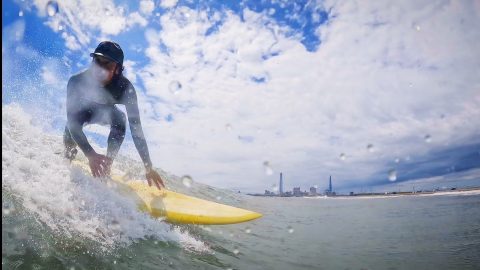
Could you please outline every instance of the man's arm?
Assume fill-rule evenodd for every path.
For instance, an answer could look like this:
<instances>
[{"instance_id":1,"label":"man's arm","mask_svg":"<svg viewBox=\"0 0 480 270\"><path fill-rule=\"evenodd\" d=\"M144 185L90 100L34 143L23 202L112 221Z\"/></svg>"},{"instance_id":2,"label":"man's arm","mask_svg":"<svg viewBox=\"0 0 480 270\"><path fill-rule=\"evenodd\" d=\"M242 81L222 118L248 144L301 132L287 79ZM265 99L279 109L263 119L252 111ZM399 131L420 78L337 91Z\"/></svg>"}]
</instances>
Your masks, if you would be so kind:
<instances>
[{"instance_id":1,"label":"man's arm","mask_svg":"<svg viewBox=\"0 0 480 270\"><path fill-rule=\"evenodd\" d=\"M146 169L146 178L150 187L152 183L159 189L165 186L161 177L155 170L153 170L146 141L143 132L141 124L136 93L134 88L131 84L127 90L126 96L124 102L127 112L132 138L139 154L140 155Z\"/></svg>"},{"instance_id":2,"label":"man's arm","mask_svg":"<svg viewBox=\"0 0 480 270\"><path fill-rule=\"evenodd\" d=\"M130 129L132 136L133 141L140 156L144 164L148 173L152 168L152 163L150 158L149 153L148 147L145 139L141 123L138 105L136 93L132 85L129 90L128 88L126 95L127 95L125 103Z\"/></svg>"},{"instance_id":3,"label":"man's arm","mask_svg":"<svg viewBox=\"0 0 480 270\"><path fill-rule=\"evenodd\" d=\"M67 85L67 126L70 132L72 137L87 157L96 152L89 143L83 131L83 124L82 119L85 119L85 115L86 111L82 110L79 103L78 93L79 92L75 90L76 86L73 78L71 78Z\"/></svg>"},{"instance_id":4,"label":"man's arm","mask_svg":"<svg viewBox=\"0 0 480 270\"><path fill-rule=\"evenodd\" d=\"M67 88L67 126L72 137L88 159L90 168L93 176L96 177L103 177L109 174L110 168L112 161L111 159L101 154L97 154L89 143L83 131L83 124L89 116L88 108L82 108L82 104L80 102L79 91L84 89L76 89L75 79L71 78L68 83Z\"/></svg>"}]
</instances>

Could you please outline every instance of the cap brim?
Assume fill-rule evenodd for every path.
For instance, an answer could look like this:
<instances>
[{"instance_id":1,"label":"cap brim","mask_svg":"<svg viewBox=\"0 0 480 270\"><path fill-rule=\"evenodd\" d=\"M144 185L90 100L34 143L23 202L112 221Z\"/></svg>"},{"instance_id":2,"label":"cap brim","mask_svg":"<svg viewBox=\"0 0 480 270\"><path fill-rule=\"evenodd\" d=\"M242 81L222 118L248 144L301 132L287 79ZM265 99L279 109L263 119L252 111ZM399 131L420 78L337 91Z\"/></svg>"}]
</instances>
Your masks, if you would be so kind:
<instances>
[{"instance_id":1,"label":"cap brim","mask_svg":"<svg viewBox=\"0 0 480 270\"><path fill-rule=\"evenodd\" d=\"M92 57L97 56L101 56L106 58L113 62L117 63L119 62L114 59L108 56L98 52L96 53L90 53L91 58Z\"/></svg>"}]
</instances>

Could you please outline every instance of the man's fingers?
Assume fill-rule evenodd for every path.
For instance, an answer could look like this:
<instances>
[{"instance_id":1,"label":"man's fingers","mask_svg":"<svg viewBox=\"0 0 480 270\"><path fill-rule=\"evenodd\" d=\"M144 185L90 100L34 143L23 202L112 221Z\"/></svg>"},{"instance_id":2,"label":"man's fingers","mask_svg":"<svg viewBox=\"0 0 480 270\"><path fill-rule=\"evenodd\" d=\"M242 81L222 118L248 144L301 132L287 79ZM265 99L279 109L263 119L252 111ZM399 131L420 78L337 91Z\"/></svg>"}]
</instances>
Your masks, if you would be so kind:
<instances>
[{"instance_id":1,"label":"man's fingers","mask_svg":"<svg viewBox=\"0 0 480 270\"><path fill-rule=\"evenodd\" d=\"M151 185L151 181L148 177L147 180L148 183L150 187Z\"/></svg>"},{"instance_id":2,"label":"man's fingers","mask_svg":"<svg viewBox=\"0 0 480 270\"><path fill-rule=\"evenodd\" d=\"M97 171L98 177L103 177L104 175L103 174L103 170L102 166L99 165L97 168Z\"/></svg>"},{"instance_id":3,"label":"man's fingers","mask_svg":"<svg viewBox=\"0 0 480 270\"><path fill-rule=\"evenodd\" d=\"M164 189L165 187L165 186L162 179L160 177L159 182L162 186Z\"/></svg>"},{"instance_id":4,"label":"man's fingers","mask_svg":"<svg viewBox=\"0 0 480 270\"><path fill-rule=\"evenodd\" d=\"M154 179L155 184L160 191L161 189L160 184L158 182L160 181L158 179Z\"/></svg>"}]
</instances>

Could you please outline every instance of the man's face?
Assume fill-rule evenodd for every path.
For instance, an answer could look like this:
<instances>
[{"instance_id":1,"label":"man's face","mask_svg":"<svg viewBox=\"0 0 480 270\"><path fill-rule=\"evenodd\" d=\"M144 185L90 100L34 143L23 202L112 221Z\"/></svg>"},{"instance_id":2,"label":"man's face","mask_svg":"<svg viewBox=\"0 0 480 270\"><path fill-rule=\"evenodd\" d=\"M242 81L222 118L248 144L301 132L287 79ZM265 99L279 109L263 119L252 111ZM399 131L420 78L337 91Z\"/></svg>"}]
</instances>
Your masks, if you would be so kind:
<instances>
[{"instance_id":1,"label":"man's face","mask_svg":"<svg viewBox=\"0 0 480 270\"><path fill-rule=\"evenodd\" d=\"M109 83L112 79L115 73L116 69L116 63L112 61L107 58L100 56L95 56L93 59L92 65L94 65L96 70L94 74L101 83L105 85Z\"/></svg>"}]
</instances>

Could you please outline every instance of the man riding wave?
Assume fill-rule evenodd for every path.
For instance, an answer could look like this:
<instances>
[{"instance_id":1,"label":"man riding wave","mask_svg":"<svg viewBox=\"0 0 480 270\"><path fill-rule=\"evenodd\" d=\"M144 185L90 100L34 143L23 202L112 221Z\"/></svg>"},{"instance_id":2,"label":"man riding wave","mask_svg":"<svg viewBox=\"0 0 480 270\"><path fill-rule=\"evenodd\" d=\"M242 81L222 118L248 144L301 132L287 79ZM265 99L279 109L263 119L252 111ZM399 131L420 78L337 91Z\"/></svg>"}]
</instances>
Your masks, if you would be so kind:
<instances>
[{"instance_id":1,"label":"man riding wave","mask_svg":"<svg viewBox=\"0 0 480 270\"><path fill-rule=\"evenodd\" d=\"M103 177L110 174L110 169L124 139L126 130L126 119L128 119L133 141L146 169L146 178L150 186L154 184L158 189L165 186L159 174L153 169L141 124L136 92L132 84L122 73L124 69L123 64L124 54L121 48L116 42L104 41L99 44L94 52L89 55L93 58L90 68L78 74L74 75L69 79L67 87L67 122L64 135L65 157L72 160L77 152L76 145L80 148L88 159L90 168L94 177ZM89 143L83 131L83 126L87 124L93 124L110 125L110 132L108 137L107 156L103 155L96 152ZM117 108L117 104L125 105L127 116Z\"/></svg>"}]
</instances>

